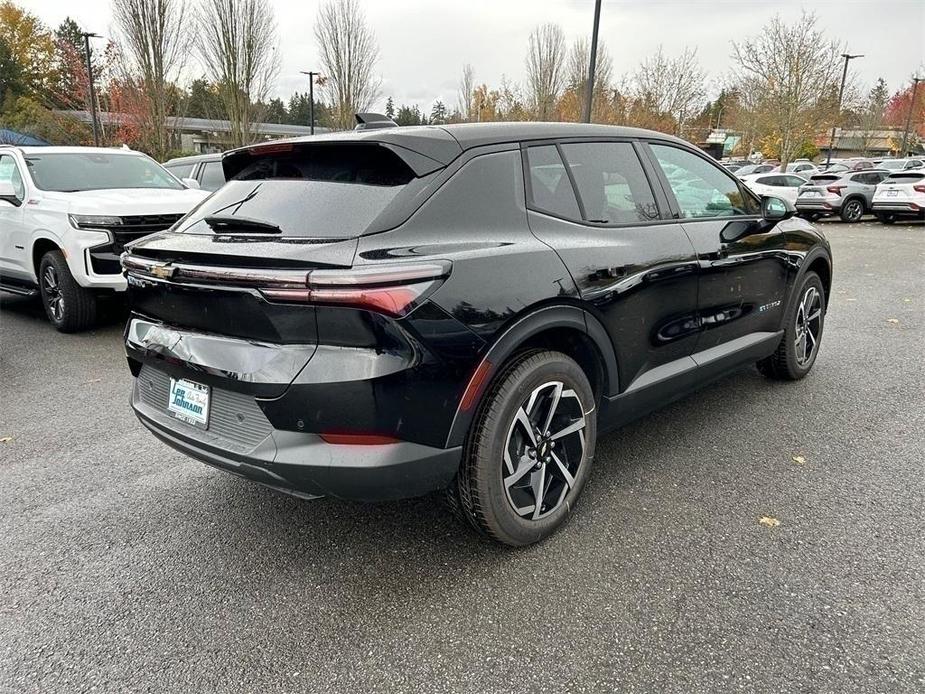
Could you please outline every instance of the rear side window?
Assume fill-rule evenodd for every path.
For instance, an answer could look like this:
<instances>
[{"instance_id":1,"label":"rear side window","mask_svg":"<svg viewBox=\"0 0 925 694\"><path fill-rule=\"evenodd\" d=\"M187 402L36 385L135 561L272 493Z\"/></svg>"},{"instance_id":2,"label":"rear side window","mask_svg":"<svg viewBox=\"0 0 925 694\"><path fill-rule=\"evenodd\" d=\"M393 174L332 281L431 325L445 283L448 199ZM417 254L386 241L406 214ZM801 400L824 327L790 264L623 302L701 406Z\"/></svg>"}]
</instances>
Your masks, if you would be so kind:
<instances>
[{"instance_id":1,"label":"rear side window","mask_svg":"<svg viewBox=\"0 0 925 694\"><path fill-rule=\"evenodd\" d=\"M594 142L584 143L562 144L562 151L574 178L583 207L586 221L600 223L619 224L658 220L659 214L652 191L641 164L632 145L624 142Z\"/></svg>"},{"instance_id":2,"label":"rear side window","mask_svg":"<svg viewBox=\"0 0 925 694\"><path fill-rule=\"evenodd\" d=\"M556 146L552 145L529 147L527 153L532 203L537 209L571 220L580 220L581 216L572 185Z\"/></svg>"},{"instance_id":3,"label":"rear side window","mask_svg":"<svg viewBox=\"0 0 925 694\"><path fill-rule=\"evenodd\" d=\"M195 165L191 163L189 164L165 164L165 168L178 178L189 178Z\"/></svg>"},{"instance_id":4,"label":"rear side window","mask_svg":"<svg viewBox=\"0 0 925 694\"><path fill-rule=\"evenodd\" d=\"M263 227L264 233L274 233L285 237L350 238L363 234L377 217L389 207L415 177L413 172L397 154L376 144L318 144L281 143L262 147L255 147L226 156L223 162L225 175L230 175L229 180L187 217L179 231L186 233L245 233Z\"/></svg>"},{"instance_id":5,"label":"rear side window","mask_svg":"<svg viewBox=\"0 0 925 694\"><path fill-rule=\"evenodd\" d=\"M683 218L704 218L746 215L757 215L760 210L758 202L750 195L742 190L734 179L722 168L693 153L678 147L653 143L650 147L667 179Z\"/></svg>"},{"instance_id":6,"label":"rear side window","mask_svg":"<svg viewBox=\"0 0 925 694\"><path fill-rule=\"evenodd\" d=\"M776 176L764 176L755 180L759 184L769 186L782 186L781 179L783 177Z\"/></svg>"}]
</instances>

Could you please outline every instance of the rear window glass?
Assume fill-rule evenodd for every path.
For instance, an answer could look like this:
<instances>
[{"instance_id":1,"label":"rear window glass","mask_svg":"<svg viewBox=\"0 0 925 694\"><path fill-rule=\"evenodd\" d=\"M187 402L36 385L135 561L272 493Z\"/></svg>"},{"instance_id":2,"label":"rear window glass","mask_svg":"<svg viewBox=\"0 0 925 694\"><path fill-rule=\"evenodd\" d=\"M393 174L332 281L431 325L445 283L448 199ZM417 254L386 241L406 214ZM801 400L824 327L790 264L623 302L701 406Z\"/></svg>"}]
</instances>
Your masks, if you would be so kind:
<instances>
[{"instance_id":1,"label":"rear window glass","mask_svg":"<svg viewBox=\"0 0 925 694\"><path fill-rule=\"evenodd\" d=\"M611 142L563 144L562 149L576 183L585 211L586 221L615 224L657 220L659 213L653 194L641 164L631 144Z\"/></svg>"},{"instance_id":2,"label":"rear window glass","mask_svg":"<svg viewBox=\"0 0 925 694\"><path fill-rule=\"evenodd\" d=\"M810 177L810 181L815 182L823 183L828 182L839 180L841 177L841 175L829 174L820 174L818 175L814 175Z\"/></svg>"},{"instance_id":3,"label":"rear window glass","mask_svg":"<svg viewBox=\"0 0 925 694\"><path fill-rule=\"evenodd\" d=\"M580 213L572 185L557 148L553 145L531 147L527 150L532 200L532 204L538 209L567 219L580 220Z\"/></svg>"},{"instance_id":4,"label":"rear window glass","mask_svg":"<svg viewBox=\"0 0 925 694\"><path fill-rule=\"evenodd\" d=\"M270 233L285 237L348 238L362 235L370 225L401 193L415 174L394 152L378 145L358 144L342 145L319 145L279 144L242 151L224 158L224 171L229 181L191 213L178 230L185 233Z\"/></svg>"},{"instance_id":5,"label":"rear window glass","mask_svg":"<svg viewBox=\"0 0 925 694\"><path fill-rule=\"evenodd\" d=\"M901 173L895 173L888 176L885 182L905 183L916 182L924 178L925 178L925 173L907 172L903 172Z\"/></svg>"},{"instance_id":6,"label":"rear window glass","mask_svg":"<svg viewBox=\"0 0 925 694\"><path fill-rule=\"evenodd\" d=\"M170 163L164 165L173 175L179 178L185 178L190 176L195 165L194 163L184 164L168 164Z\"/></svg>"}]
</instances>

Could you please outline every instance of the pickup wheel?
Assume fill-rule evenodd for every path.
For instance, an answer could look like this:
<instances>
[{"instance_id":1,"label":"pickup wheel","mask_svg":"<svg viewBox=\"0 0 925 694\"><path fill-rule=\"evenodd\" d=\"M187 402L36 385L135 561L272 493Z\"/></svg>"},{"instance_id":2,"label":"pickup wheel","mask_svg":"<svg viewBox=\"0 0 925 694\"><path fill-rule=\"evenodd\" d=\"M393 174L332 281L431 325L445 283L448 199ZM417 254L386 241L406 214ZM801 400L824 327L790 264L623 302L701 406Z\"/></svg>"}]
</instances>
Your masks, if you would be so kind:
<instances>
[{"instance_id":1,"label":"pickup wheel","mask_svg":"<svg viewBox=\"0 0 925 694\"><path fill-rule=\"evenodd\" d=\"M840 217L843 222L852 223L859 221L863 216L865 212L865 206L862 200L856 198L852 198L843 203L840 212Z\"/></svg>"},{"instance_id":2,"label":"pickup wheel","mask_svg":"<svg viewBox=\"0 0 925 694\"><path fill-rule=\"evenodd\" d=\"M451 508L484 535L507 545L522 546L537 542L549 536L565 521L573 508L589 476L596 440L596 410L593 392L584 371L565 354L546 350L533 350L519 355L504 368L487 393L468 435L459 472L448 493Z\"/></svg>"},{"instance_id":3,"label":"pickup wheel","mask_svg":"<svg viewBox=\"0 0 925 694\"><path fill-rule=\"evenodd\" d=\"M777 380L799 380L809 373L817 357L824 327L826 297L821 280L816 272L807 272L796 295L796 299L785 317L784 333L776 350L771 356L758 362L757 367L762 374L769 378Z\"/></svg>"},{"instance_id":4,"label":"pickup wheel","mask_svg":"<svg viewBox=\"0 0 925 694\"><path fill-rule=\"evenodd\" d=\"M77 284L72 275L63 254L59 249L45 253L40 263L38 278L43 305L49 320L58 331L67 333L80 331L89 328L95 323L97 311L97 299L93 293Z\"/></svg>"}]
</instances>

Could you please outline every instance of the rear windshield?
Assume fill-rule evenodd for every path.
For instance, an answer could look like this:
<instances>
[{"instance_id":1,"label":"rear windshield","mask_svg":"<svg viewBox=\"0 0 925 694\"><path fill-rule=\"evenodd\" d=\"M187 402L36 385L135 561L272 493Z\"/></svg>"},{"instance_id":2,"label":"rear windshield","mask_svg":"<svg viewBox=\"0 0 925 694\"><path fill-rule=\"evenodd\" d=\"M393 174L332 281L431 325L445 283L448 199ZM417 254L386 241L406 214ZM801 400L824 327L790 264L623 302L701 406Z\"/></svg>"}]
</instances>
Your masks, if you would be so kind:
<instances>
[{"instance_id":1,"label":"rear windshield","mask_svg":"<svg viewBox=\"0 0 925 694\"><path fill-rule=\"evenodd\" d=\"M841 178L841 175L833 174L818 174L810 177L810 182L828 182L837 180Z\"/></svg>"},{"instance_id":2,"label":"rear windshield","mask_svg":"<svg viewBox=\"0 0 925 694\"><path fill-rule=\"evenodd\" d=\"M62 192L75 192L106 189L128 189L147 188L179 190L185 188L160 165L148 157L139 154L87 152L83 153L31 153L25 158L34 183L40 190Z\"/></svg>"},{"instance_id":3,"label":"rear windshield","mask_svg":"<svg viewBox=\"0 0 925 694\"><path fill-rule=\"evenodd\" d=\"M925 172L903 172L899 173L895 173L888 176L884 182L903 183L907 183L916 182L924 178L925 178Z\"/></svg>"},{"instance_id":4,"label":"rear windshield","mask_svg":"<svg viewBox=\"0 0 925 694\"><path fill-rule=\"evenodd\" d=\"M229 181L190 214L177 230L186 233L246 233L256 231L287 237L348 238L361 235L415 177L413 172L393 151L375 144L302 145L281 143L264 147L256 147L230 155L222 162ZM262 231L252 223L262 224Z\"/></svg>"}]
</instances>

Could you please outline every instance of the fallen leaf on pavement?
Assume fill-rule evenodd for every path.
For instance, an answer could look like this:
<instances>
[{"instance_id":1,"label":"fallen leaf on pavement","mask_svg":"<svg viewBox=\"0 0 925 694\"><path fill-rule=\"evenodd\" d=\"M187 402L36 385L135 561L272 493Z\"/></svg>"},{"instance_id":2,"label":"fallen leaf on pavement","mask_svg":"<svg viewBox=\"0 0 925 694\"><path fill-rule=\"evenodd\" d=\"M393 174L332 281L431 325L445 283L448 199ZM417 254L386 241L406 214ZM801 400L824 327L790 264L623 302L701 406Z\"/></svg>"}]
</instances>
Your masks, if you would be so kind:
<instances>
[{"instance_id":1,"label":"fallen leaf on pavement","mask_svg":"<svg viewBox=\"0 0 925 694\"><path fill-rule=\"evenodd\" d=\"M805 464L806 460L805 457L797 455L792 457L793 462L794 462L801 465Z\"/></svg>"},{"instance_id":2,"label":"fallen leaf on pavement","mask_svg":"<svg viewBox=\"0 0 925 694\"><path fill-rule=\"evenodd\" d=\"M776 518L768 516L763 516L759 519L759 523L765 526L770 527L775 527L780 525L780 521Z\"/></svg>"},{"instance_id":3,"label":"fallen leaf on pavement","mask_svg":"<svg viewBox=\"0 0 925 694\"><path fill-rule=\"evenodd\" d=\"M887 322L893 324L897 324L900 322L899 319L893 318L889 318L888 317Z\"/></svg>"},{"instance_id":4,"label":"fallen leaf on pavement","mask_svg":"<svg viewBox=\"0 0 925 694\"><path fill-rule=\"evenodd\" d=\"M12 441L14 439L10 436L6 436L4 437L0 437L0 443L8 443Z\"/></svg>"}]
</instances>

